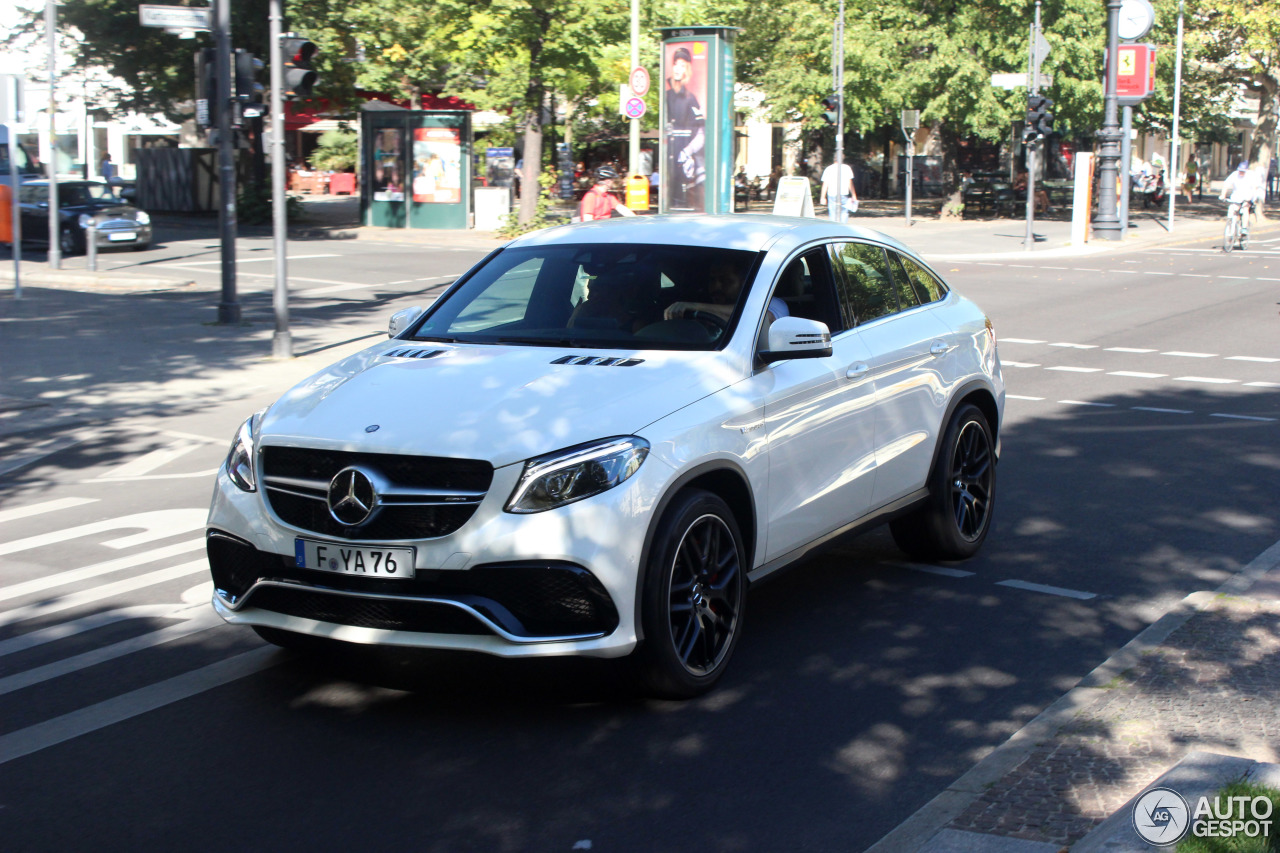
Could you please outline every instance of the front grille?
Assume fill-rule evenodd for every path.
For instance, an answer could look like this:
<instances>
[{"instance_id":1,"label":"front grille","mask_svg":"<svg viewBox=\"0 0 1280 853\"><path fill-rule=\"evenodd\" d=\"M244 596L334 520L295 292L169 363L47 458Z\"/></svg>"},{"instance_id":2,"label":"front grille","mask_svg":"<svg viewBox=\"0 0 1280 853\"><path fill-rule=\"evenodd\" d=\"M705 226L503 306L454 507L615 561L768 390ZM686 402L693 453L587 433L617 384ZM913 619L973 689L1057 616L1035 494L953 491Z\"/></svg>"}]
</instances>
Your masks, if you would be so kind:
<instances>
[{"instance_id":1,"label":"front grille","mask_svg":"<svg viewBox=\"0 0 1280 853\"><path fill-rule=\"evenodd\" d=\"M451 534L468 521L491 484L493 467L485 461L387 454L359 453L283 447L265 447L262 451L263 491L271 508L285 524L327 536L351 540L397 540L435 538ZM383 503L366 522L356 526L346 526L331 516L326 499L328 484L337 473L354 465L383 477L396 492L384 496Z\"/></svg>"},{"instance_id":2,"label":"front grille","mask_svg":"<svg viewBox=\"0 0 1280 853\"><path fill-rule=\"evenodd\" d=\"M258 580L286 581L332 591L317 594L327 598L366 601L342 593L386 596L413 609L390 612L401 619L402 630L444 632L432 627L415 627L414 614L434 612L434 609L414 609L430 602L412 602L412 598L439 598L464 603L485 615L509 633L523 638L611 633L618 625L618 612L599 580L585 568L566 562L547 562L489 564L462 571L418 570L413 580L369 578L298 568L292 557L257 551L251 544L211 530L206 545L216 588L234 605ZM276 587L262 587L251 595L251 606L340 624L360 624L349 620L356 609L335 603L326 604L336 614L332 619L311 615L322 611L314 606L306 614L296 609L299 606L274 593L264 598L267 590ZM391 627L391 621L367 627ZM422 626L435 623L422 617ZM285 610L274 604L286 600Z\"/></svg>"},{"instance_id":3,"label":"front grille","mask_svg":"<svg viewBox=\"0 0 1280 853\"><path fill-rule=\"evenodd\" d=\"M366 628L432 633L477 635L491 633L484 625L464 611L447 604L409 600L373 599L284 587L268 586L257 589L248 600L251 606L286 615L323 622Z\"/></svg>"}]
</instances>

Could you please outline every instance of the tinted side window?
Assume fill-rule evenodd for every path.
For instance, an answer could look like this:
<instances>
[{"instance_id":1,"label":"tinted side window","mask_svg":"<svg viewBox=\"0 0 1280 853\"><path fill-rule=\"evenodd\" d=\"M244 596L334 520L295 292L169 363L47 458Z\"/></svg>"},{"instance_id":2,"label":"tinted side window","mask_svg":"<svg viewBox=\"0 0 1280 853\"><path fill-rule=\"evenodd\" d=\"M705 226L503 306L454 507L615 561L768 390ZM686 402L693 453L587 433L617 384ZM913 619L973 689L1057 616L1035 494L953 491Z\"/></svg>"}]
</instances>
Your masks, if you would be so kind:
<instances>
[{"instance_id":1,"label":"tinted side window","mask_svg":"<svg viewBox=\"0 0 1280 853\"><path fill-rule=\"evenodd\" d=\"M884 250L877 246L854 242L832 244L832 259L836 269L841 306L849 326L866 323L899 310L893 281L889 274Z\"/></svg>"},{"instance_id":2,"label":"tinted side window","mask_svg":"<svg viewBox=\"0 0 1280 853\"><path fill-rule=\"evenodd\" d=\"M827 325L833 335L851 326L842 320L842 313L838 306L829 263L824 249L812 250L789 262L780 276L773 295L786 303L788 315L822 322Z\"/></svg>"},{"instance_id":3,"label":"tinted side window","mask_svg":"<svg viewBox=\"0 0 1280 853\"><path fill-rule=\"evenodd\" d=\"M907 310L929 300L921 298L921 294L916 290L902 266L900 257L894 252L887 252L889 260L890 273L894 281L894 287L902 310Z\"/></svg>"},{"instance_id":4,"label":"tinted side window","mask_svg":"<svg viewBox=\"0 0 1280 853\"><path fill-rule=\"evenodd\" d=\"M944 299L948 292L947 286L940 281L911 258L890 253L900 261L911 284L921 303L926 304Z\"/></svg>"}]
</instances>

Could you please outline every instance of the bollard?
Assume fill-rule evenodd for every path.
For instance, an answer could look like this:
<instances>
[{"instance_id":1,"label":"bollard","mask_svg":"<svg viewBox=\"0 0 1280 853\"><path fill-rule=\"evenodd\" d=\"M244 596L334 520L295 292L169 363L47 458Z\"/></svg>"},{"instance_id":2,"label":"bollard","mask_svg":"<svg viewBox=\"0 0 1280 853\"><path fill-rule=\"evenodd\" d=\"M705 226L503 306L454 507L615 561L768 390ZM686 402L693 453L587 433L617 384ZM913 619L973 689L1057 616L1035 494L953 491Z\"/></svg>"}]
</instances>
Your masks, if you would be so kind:
<instances>
[{"instance_id":1,"label":"bollard","mask_svg":"<svg viewBox=\"0 0 1280 853\"><path fill-rule=\"evenodd\" d=\"M86 230L86 246L88 266L89 271L97 272L97 230L95 222L90 221Z\"/></svg>"}]
</instances>

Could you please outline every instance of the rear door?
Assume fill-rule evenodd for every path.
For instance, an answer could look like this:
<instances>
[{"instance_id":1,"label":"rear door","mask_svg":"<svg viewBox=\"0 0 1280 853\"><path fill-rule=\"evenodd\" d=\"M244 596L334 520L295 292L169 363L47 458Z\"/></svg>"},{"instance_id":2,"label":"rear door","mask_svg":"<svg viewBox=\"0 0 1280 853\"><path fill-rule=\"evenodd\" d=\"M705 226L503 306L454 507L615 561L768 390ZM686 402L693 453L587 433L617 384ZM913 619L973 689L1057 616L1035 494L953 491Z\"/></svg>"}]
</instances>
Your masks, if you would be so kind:
<instances>
[{"instance_id":1,"label":"rear door","mask_svg":"<svg viewBox=\"0 0 1280 853\"><path fill-rule=\"evenodd\" d=\"M849 240L832 245L832 257L846 319L869 352L870 374L875 386L875 481L870 507L877 508L924 487L948 401L947 357L953 347L950 329L918 295L895 254L893 258L879 245Z\"/></svg>"}]
</instances>

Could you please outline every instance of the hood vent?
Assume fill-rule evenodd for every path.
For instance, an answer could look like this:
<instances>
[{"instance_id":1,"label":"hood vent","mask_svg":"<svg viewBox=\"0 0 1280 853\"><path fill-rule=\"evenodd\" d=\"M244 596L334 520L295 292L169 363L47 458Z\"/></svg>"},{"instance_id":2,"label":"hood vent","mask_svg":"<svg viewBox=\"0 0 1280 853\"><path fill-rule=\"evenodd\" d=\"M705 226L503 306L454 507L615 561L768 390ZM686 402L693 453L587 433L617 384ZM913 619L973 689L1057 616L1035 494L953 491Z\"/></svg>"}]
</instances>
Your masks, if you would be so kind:
<instances>
[{"instance_id":1,"label":"hood vent","mask_svg":"<svg viewBox=\"0 0 1280 853\"><path fill-rule=\"evenodd\" d=\"M588 356L579 356L567 355L552 361L551 364L564 364L594 366L607 366L628 367L642 364L644 359Z\"/></svg>"},{"instance_id":2,"label":"hood vent","mask_svg":"<svg viewBox=\"0 0 1280 853\"><path fill-rule=\"evenodd\" d=\"M443 354L447 351L438 349L433 350L418 348L403 348L389 351L385 353L386 356L400 358L429 359Z\"/></svg>"}]
</instances>

